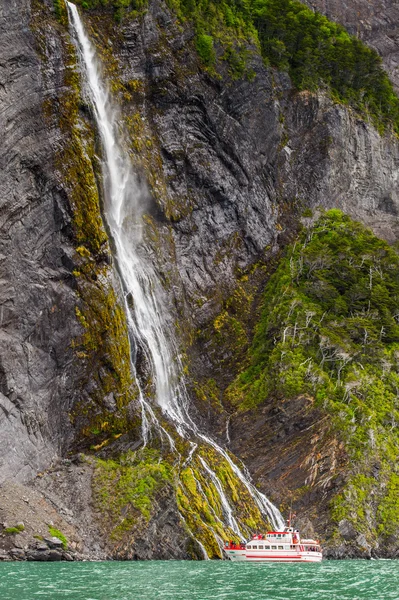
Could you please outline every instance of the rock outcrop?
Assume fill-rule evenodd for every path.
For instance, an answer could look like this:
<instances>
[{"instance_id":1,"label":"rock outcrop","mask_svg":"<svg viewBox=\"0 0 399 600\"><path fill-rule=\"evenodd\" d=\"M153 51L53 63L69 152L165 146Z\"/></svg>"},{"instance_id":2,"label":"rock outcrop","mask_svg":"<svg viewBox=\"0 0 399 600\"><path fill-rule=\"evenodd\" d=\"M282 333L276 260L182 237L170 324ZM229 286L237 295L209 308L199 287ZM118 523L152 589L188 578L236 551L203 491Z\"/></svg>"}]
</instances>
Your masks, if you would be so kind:
<instances>
[{"instance_id":1,"label":"rock outcrop","mask_svg":"<svg viewBox=\"0 0 399 600\"><path fill-rule=\"evenodd\" d=\"M70 523L72 514L61 513L39 492L29 487L7 480L0 488L0 560L57 561L70 561L82 559L84 547L81 535L74 525ZM92 548L85 554L95 558L94 548ZM54 534L60 535L61 539Z\"/></svg>"},{"instance_id":2,"label":"rock outcrop","mask_svg":"<svg viewBox=\"0 0 399 600\"><path fill-rule=\"evenodd\" d=\"M332 103L324 94L296 93L287 76L265 68L259 55L254 54L250 66L257 75L252 82L245 78L231 82L221 65L221 79L209 77L200 70L197 57L187 49L187 31L180 32L167 17L162 3L153 2L142 23L128 22L122 25L123 39L121 47L114 49L120 65L120 82L127 87L131 79L140 81L145 91L145 105L132 103L148 123L163 162L158 172L167 184L163 195L155 197L166 218L171 217L176 267L199 321L212 315L212 301L218 308L218 287L229 291L236 281L235 268L244 269L264 253L267 247L276 248L285 228L284 222L307 207L338 207L372 227L376 234L393 241L397 238L397 213L399 202L396 183L398 174L399 157L397 143L388 136L381 138L374 128L343 107ZM128 104L124 110L133 110Z\"/></svg>"},{"instance_id":3,"label":"rock outcrop","mask_svg":"<svg viewBox=\"0 0 399 600\"><path fill-rule=\"evenodd\" d=\"M2 40L0 79L0 119L2 132L0 192L1 204L0 242L1 246L0 415L1 456L0 461L0 483L9 477L26 482L67 448L71 438L68 414L76 395L76 375L73 371L73 354L70 348L71 338L79 332L74 314L76 300L72 282L70 263L71 246L70 239L71 216L62 190L54 179L54 147L60 139L59 131L47 127L42 113L48 85L57 86L57 76L50 82L45 82L42 73L42 62L31 26L31 2L22 1L17 11L14 2L6 0L2 5L0 16L0 33ZM54 38L48 74L63 69L58 45Z\"/></svg>"}]
</instances>

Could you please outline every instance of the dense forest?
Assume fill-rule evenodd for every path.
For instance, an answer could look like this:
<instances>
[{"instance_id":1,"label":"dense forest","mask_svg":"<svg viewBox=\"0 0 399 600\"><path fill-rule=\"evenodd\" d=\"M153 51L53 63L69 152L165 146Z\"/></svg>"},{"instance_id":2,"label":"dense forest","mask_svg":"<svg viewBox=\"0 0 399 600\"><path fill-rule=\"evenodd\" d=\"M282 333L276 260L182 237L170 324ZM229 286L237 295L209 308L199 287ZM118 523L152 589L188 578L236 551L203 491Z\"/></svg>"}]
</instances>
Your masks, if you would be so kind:
<instances>
[{"instance_id":1,"label":"dense forest","mask_svg":"<svg viewBox=\"0 0 399 600\"><path fill-rule=\"evenodd\" d=\"M261 51L265 63L288 73L297 89L314 91L319 88L326 89L336 101L350 105L363 116L370 118L380 131L391 128L399 134L399 100L376 52L354 36L349 35L345 28L335 23L296 0L167 0L181 22L190 21L194 26L196 47L203 64L211 73L215 73L215 66L219 60L227 61L233 77L254 76L250 66L251 51L256 47ZM144 13L148 0L78 0L83 8L109 7L118 21ZM57 11L61 10L59 0L54 0Z\"/></svg>"}]
</instances>

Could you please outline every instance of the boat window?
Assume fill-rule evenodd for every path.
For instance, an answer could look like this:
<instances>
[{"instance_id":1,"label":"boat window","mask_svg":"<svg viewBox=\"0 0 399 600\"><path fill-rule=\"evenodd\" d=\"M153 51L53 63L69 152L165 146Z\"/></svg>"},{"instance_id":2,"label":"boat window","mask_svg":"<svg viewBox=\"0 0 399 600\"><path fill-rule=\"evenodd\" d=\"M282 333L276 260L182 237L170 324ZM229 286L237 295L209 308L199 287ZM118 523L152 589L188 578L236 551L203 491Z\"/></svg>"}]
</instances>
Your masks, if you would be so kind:
<instances>
[{"instance_id":1,"label":"boat window","mask_svg":"<svg viewBox=\"0 0 399 600\"><path fill-rule=\"evenodd\" d=\"M295 549L295 546L293 545L290 546L291 549Z\"/></svg>"},{"instance_id":2,"label":"boat window","mask_svg":"<svg viewBox=\"0 0 399 600\"><path fill-rule=\"evenodd\" d=\"M253 545L252 548L253 549L257 549L257 545Z\"/></svg>"},{"instance_id":3,"label":"boat window","mask_svg":"<svg viewBox=\"0 0 399 600\"><path fill-rule=\"evenodd\" d=\"M270 545L266 546L265 545L265 550L270 550Z\"/></svg>"},{"instance_id":4,"label":"boat window","mask_svg":"<svg viewBox=\"0 0 399 600\"><path fill-rule=\"evenodd\" d=\"M279 545L278 548L279 550L283 550L285 548L281 545Z\"/></svg>"},{"instance_id":5,"label":"boat window","mask_svg":"<svg viewBox=\"0 0 399 600\"><path fill-rule=\"evenodd\" d=\"M272 545L271 547L272 551L274 548L274 550L278 548L274 545Z\"/></svg>"},{"instance_id":6,"label":"boat window","mask_svg":"<svg viewBox=\"0 0 399 600\"><path fill-rule=\"evenodd\" d=\"M263 551L263 547L264 548L262 544L261 546L260 544L259 549L262 549Z\"/></svg>"}]
</instances>

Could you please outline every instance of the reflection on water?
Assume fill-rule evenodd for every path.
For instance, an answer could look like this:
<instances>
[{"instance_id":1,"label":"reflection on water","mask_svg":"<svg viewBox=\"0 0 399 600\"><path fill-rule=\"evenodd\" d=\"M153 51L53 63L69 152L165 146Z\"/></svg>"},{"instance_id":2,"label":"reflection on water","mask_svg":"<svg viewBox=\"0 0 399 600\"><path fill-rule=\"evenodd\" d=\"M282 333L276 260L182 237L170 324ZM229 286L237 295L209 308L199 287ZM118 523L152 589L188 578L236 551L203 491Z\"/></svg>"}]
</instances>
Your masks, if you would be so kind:
<instances>
[{"instance_id":1,"label":"reflection on water","mask_svg":"<svg viewBox=\"0 0 399 600\"><path fill-rule=\"evenodd\" d=\"M211 561L197 562L170 561L79 563L0 563L0 599L5 600L31 600L37 597L47 600L67 599L72 600L237 600L241 598L248 600L322 600L378 600L399 599L399 561L325 561L320 564L252 564Z\"/></svg>"}]
</instances>

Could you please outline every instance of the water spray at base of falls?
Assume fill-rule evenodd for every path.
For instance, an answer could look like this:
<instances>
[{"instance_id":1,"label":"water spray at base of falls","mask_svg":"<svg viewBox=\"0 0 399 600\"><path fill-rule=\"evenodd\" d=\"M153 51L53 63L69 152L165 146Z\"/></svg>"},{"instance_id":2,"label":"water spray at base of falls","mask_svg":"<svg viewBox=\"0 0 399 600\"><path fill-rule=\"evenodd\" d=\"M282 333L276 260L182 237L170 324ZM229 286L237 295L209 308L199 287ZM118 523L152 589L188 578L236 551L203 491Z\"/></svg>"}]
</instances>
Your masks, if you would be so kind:
<instances>
[{"instance_id":1,"label":"water spray at base of falls","mask_svg":"<svg viewBox=\"0 0 399 600\"><path fill-rule=\"evenodd\" d=\"M142 223L143 209L141 199L143 195L133 171L128 153L122 150L119 116L111 102L107 86L103 83L94 48L85 32L78 10L74 4L67 2L68 12L82 71L82 78L94 110L97 127L101 137L103 150L102 170L104 183L104 216L114 245L114 255L124 294L124 304L127 320L131 349L140 348L151 371L155 405L160 408L164 416L173 426L178 436L189 443L191 448L184 465L188 465L197 449L199 441L211 448L226 461L238 480L243 484L262 514L267 517L275 528L284 527L284 520L276 507L254 487L247 475L236 465L227 452L214 441L200 431L189 415L189 397L185 384L177 346L173 334L168 330L162 301L163 291L152 265L148 258L143 240ZM172 451L178 455L174 440L162 425L145 394L137 372L132 350L132 371L138 387L141 409L143 442L147 445L153 428L167 441ZM222 483L215 472L203 457L199 455L201 465L212 481L218 493L225 518L225 526L242 538L244 534L234 516L234 512L223 489ZM203 545L197 540L206 559L208 555ZM129 305L128 297L133 298L134 308ZM220 545L220 536L214 535Z\"/></svg>"}]
</instances>

